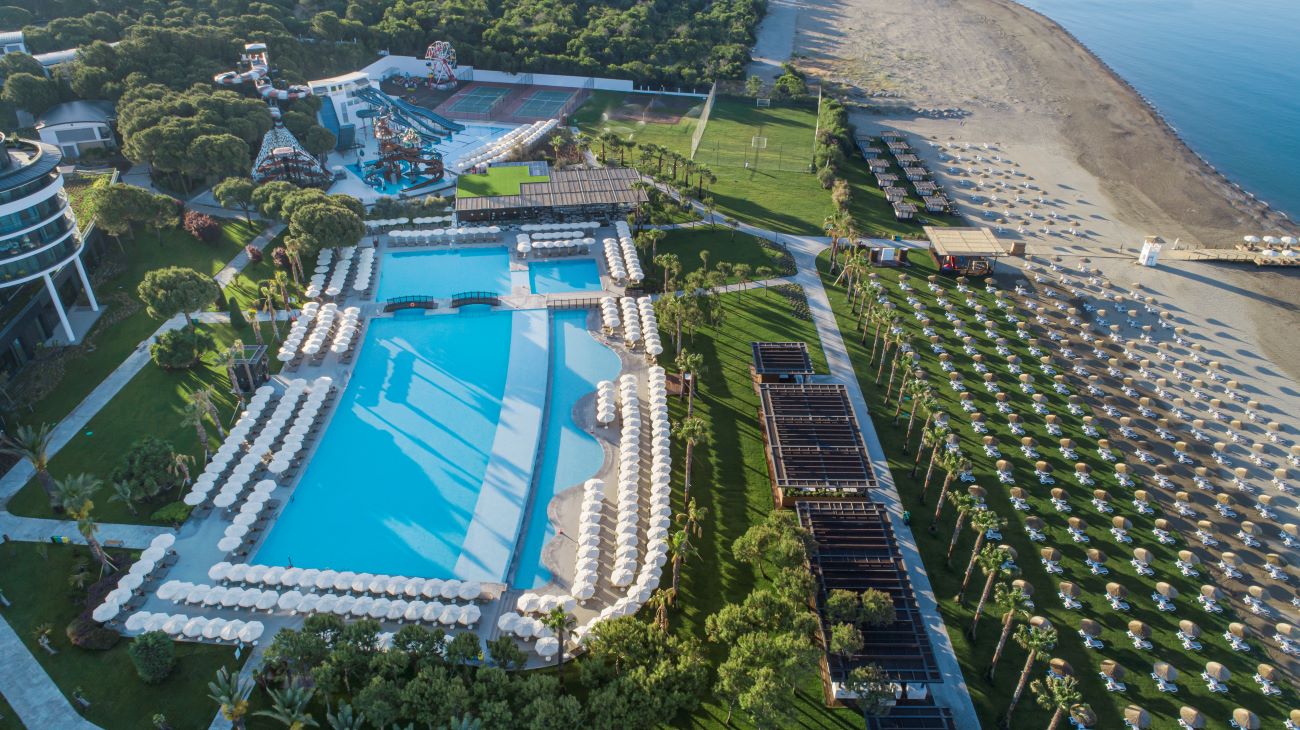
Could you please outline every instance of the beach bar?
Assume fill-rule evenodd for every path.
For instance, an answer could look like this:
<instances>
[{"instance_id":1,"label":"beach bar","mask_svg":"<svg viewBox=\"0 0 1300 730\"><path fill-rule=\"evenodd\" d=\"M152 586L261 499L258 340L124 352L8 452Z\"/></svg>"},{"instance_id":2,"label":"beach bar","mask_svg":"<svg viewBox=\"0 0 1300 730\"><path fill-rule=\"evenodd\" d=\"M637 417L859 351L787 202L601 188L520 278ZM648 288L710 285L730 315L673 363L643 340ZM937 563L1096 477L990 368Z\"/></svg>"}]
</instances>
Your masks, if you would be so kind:
<instances>
[{"instance_id":1,"label":"beach bar","mask_svg":"<svg viewBox=\"0 0 1300 730\"><path fill-rule=\"evenodd\" d=\"M930 243L931 255L941 272L965 275L982 275L991 273L994 259L1008 254L1008 250L990 229L982 227L943 227L925 226L923 229Z\"/></svg>"}]
</instances>

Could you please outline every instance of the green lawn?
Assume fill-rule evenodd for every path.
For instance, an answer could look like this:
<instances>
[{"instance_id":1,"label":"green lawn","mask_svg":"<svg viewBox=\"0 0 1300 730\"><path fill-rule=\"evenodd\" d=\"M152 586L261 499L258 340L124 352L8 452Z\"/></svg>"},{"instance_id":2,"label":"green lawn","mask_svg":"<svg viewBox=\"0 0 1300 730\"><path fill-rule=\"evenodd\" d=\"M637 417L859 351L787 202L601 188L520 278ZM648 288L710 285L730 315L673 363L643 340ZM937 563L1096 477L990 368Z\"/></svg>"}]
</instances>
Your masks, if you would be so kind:
<instances>
[{"instance_id":1,"label":"green lawn","mask_svg":"<svg viewBox=\"0 0 1300 730\"><path fill-rule=\"evenodd\" d=\"M279 270L273 263L272 254L274 250L283 247L283 241L287 233L287 228L265 245L263 258L260 262L248 264L226 289L227 296L234 296L244 310L261 306L260 288L263 283L271 281ZM290 274L288 289L291 299L301 303L304 287L293 282ZM277 296L277 309L283 308L281 297ZM269 329L264 334L270 338Z\"/></svg>"},{"instance_id":2,"label":"green lawn","mask_svg":"<svg viewBox=\"0 0 1300 730\"><path fill-rule=\"evenodd\" d=\"M240 221L225 221L221 238L212 244L201 243L182 230L164 230L161 240L150 230L122 240L124 252L109 242L110 260L103 265L117 271L111 278L96 285L97 298L109 307L82 344L47 363L36 363L19 379L23 386L49 389L49 393L34 404L30 412L24 410L16 413L22 423L55 423L65 416L145 339L160 326L160 322L148 316L136 297L136 287L147 271L170 265L190 267L206 274L215 274L251 240L260 229Z\"/></svg>"},{"instance_id":3,"label":"green lawn","mask_svg":"<svg viewBox=\"0 0 1300 730\"><path fill-rule=\"evenodd\" d=\"M170 441L177 450L195 456L196 464L190 470L195 476L202 469L200 445L192 424L184 422L181 413L187 392L203 385L210 386L226 426L230 425L234 404L225 370L212 352L206 355L201 366L182 372L165 371L149 363L93 418L81 432L51 459L50 471L56 478L86 472L105 480L105 487L95 502L95 515L102 522L148 523L149 513L169 500L141 506L139 515L133 515L123 502L108 500L112 490L107 486L111 472L120 463L120 458L138 439L151 435ZM9 501L8 511L21 516L46 517L51 515L45 495L34 478ZM219 348L232 342L237 334L229 325L201 325L213 334ZM251 326L240 334L245 342L252 343ZM263 335L269 340L271 336L268 325L263 325ZM272 371L278 370L280 363L272 358ZM215 439L217 433L209 425L209 435Z\"/></svg>"},{"instance_id":4,"label":"green lawn","mask_svg":"<svg viewBox=\"0 0 1300 730\"><path fill-rule=\"evenodd\" d=\"M232 648L186 643L175 643L178 662L175 672L160 685L147 685L140 681L127 653L128 640L124 640L108 651L92 652L70 646L63 629L79 612L82 600L66 582L79 562L93 562L87 549L79 546L51 546L11 543L0 544L0 587L14 604L0 612L67 697L78 687L91 703L85 718L109 730L133 730L153 727L151 717L162 712L176 730L195 730L208 727L216 707L207 697L206 685L221 665L238 666ZM37 645L33 630L42 623L52 625L51 643L58 653L51 656Z\"/></svg>"},{"instance_id":5,"label":"green lawn","mask_svg":"<svg viewBox=\"0 0 1300 730\"><path fill-rule=\"evenodd\" d=\"M536 176L530 175L528 166L520 165L518 166L493 167L483 174L461 175L458 179L457 196L469 198L514 195L520 194L520 184L530 182L544 182L550 180L548 175Z\"/></svg>"},{"instance_id":6,"label":"green lawn","mask_svg":"<svg viewBox=\"0 0 1300 730\"><path fill-rule=\"evenodd\" d=\"M683 567L680 599L670 618L672 629L704 639L704 619L727 603L739 602L760 584L759 576L748 564L738 563L731 554L732 543L750 526L760 521L774 508L757 414L758 400L749 377L752 341L808 341L815 369L825 373L825 360L812 322L794 318L784 297L752 291L723 295L727 313L720 329L702 328L684 347L703 355L706 363L695 408L710 424L711 442L696 449L692 495L708 512L701 539L695 542L700 553ZM800 728L860 728L861 718L855 711L827 709L822 702L820 679L813 674L803 679L799 698ZM673 727L723 728L727 707L712 700L710 691L698 711L672 722ZM704 647L710 662L715 665L725 657L727 647L706 643ZM684 402L675 399L669 405L674 422L684 416ZM682 484L682 454L674 454L674 484ZM731 727L746 727L750 725L740 712L734 715ZM671 370L672 352L662 355L660 363ZM679 492L675 494L674 511L682 510Z\"/></svg>"},{"instance_id":7,"label":"green lawn","mask_svg":"<svg viewBox=\"0 0 1300 730\"><path fill-rule=\"evenodd\" d=\"M111 171L101 172L80 172L64 175L64 188L69 199L69 203L83 228L89 225L90 217L85 205L87 194L97 182L111 179Z\"/></svg>"},{"instance_id":8,"label":"green lawn","mask_svg":"<svg viewBox=\"0 0 1300 730\"><path fill-rule=\"evenodd\" d=\"M571 123L583 131L594 136L605 131L611 131L640 144L659 144L687 155L703 104L702 99L684 113L676 123L657 123L618 118L620 109L624 109L625 101L630 98L640 101L642 95L631 95L620 92L604 91L595 91L586 103L571 116ZM591 150L599 156L601 149L600 143L594 143ZM677 98L669 97L676 103Z\"/></svg>"},{"instance_id":9,"label":"green lawn","mask_svg":"<svg viewBox=\"0 0 1300 730\"><path fill-rule=\"evenodd\" d=\"M1036 613L1051 619L1061 635L1054 653L1074 666L1080 689L1099 715L1098 728L1120 727L1123 706L1135 702L1151 712L1153 729L1175 728L1178 708L1187 703L1222 724L1236 706L1248 707L1262 718L1281 719L1297 697L1287 690L1280 699L1265 699L1250 680L1265 642L1254 638L1255 652L1233 653L1221 636L1232 619L1230 611L1218 615L1202 612L1193 600L1201 584L1216 580L1203 570L1200 579L1183 578L1172 565L1184 543L1163 547L1150 535L1154 517L1138 515L1112 477L1113 469L1097 458L1095 440L1083 435L1079 418L1069 415L1065 398L1046 386L1037 389L1047 396L1050 411L1063 421L1064 435L1075 440L1080 460L1091 465L1098 487L1111 491L1115 513L1131 519L1133 545L1119 545L1108 532L1110 516L1099 513L1072 478L1074 463L1064 461L1032 410L1032 403L1004 372L1000 377L1014 410L1026 421L1027 432L1039 440L1040 458L1050 463L1059 484L1071 491L1072 516L1082 516L1089 524L1090 545L1074 544L1066 532L1066 518L1051 506L1047 487L1038 486L1032 463L1019 453L1018 441L973 373L966 373L970 392L1018 477L1018 484L1031 495L1032 513L1047 522L1047 543L1031 543L1022 529L1026 514L1010 508L1008 488L996 479L994 460L988 457L955 396L913 317L903 314L902 325L916 334L922 361L973 465L978 484L987 490L990 507L1011 521L1002 541L1016 549L1022 576L1035 587ZM947 507L936 534L928 532L939 487L932 483L927 506L918 501L921 479L908 477L914 454L901 454L903 429L892 426L893 405L882 404L882 387L874 385L876 366L868 363L872 337L862 344L842 289L824 279L879 435L912 522L919 547L983 725L992 728L1003 713L1026 656L1012 641L992 683L983 678L999 634L996 617L983 618L978 641L972 643L965 634L978 594L963 607L953 602L975 536L965 529L950 569L943 563L956 515ZM937 329L956 364L968 361L926 286L925 277L935 272L929 259L919 258L909 270L915 293L935 315ZM1154 660L1170 661L1181 674L1178 695L1159 694L1148 677ZM1233 674L1228 695L1211 695L1198 676L1209 660L1221 661ZM1113 658L1129 670L1127 693L1108 694L1098 677L1100 661ZM1176 613L1158 613L1149 597L1156 580L1166 580L1180 591ZM1174 637L1179 619L1192 619L1204 630L1201 653L1186 652ZM1125 637L1128 620L1141 619L1152 627L1154 651L1137 651ZM1085 616L1103 624L1104 650L1086 651L1076 633ZM1139 578L1127 560L1138 545L1154 552L1157 578ZM1083 610L1065 611L1055 593L1062 579L1074 581L1082 589ZM1025 696L1016 711L1016 725L1045 727L1048 715ZM1105 585L1112 580L1128 587L1131 612L1117 613L1105 602ZM1039 562L1039 549L1048 544L1062 551L1066 575L1048 576ZM1098 547L1108 555L1109 576L1092 576L1083 565L1085 548ZM911 310L897 286L897 270L880 269L880 279L901 311ZM979 327L967 326L989 364L1005 362ZM966 314L964 298L955 292L955 281L941 280L959 313ZM1026 363L1035 362L1021 341L1011 337L1011 347ZM993 298L980 287L976 299L994 313ZM1033 674L1040 677L1045 668L1041 663Z\"/></svg>"},{"instance_id":10,"label":"green lawn","mask_svg":"<svg viewBox=\"0 0 1300 730\"><path fill-rule=\"evenodd\" d=\"M657 244L656 251L659 255L671 253L677 257L683 267L679 278L702 267L701 251L709 251L709 268L715 268L719 263L746 264L751 268L750 280L757 279L756 268L766 265L775 271L775 277L792 274L792 260L774 244L742 232L734 232L729 227L698 227L666 230L664 238ZM653 289L662 287L662 270L653 263L650 250L642 251L648 280L647 287ZM728 283L738 283L738 277L728 276Z\"/></svg>"},{"instance_id":11,"label":"green lawn","mask_svg":"<svg viewBox=\"0 0 1300 730\"><path fill-rule=\"evenodd\" d=\"M0 730L24 730L24 726L13 709L3 695L0 695Z\"/></svg>"}]
</instances>

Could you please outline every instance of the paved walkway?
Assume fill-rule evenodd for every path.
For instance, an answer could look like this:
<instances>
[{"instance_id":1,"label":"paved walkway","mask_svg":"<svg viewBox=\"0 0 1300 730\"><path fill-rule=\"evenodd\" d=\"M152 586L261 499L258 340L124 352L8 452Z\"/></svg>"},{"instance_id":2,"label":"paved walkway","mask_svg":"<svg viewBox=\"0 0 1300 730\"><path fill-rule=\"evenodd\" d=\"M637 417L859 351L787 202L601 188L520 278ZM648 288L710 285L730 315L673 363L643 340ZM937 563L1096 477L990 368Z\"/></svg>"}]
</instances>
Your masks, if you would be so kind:
<instances>
[{"instance_id":1,"label":"paved walkway","mask_svg":"<svg viewBox=\"0 0 1300 730\"><path fill-rule=\"evenodd\" d=\"M86 720L77 713L59 689L52 681L7 622L0 617L0 656L5 657L0 663L0 687L4 688L4 697L27 728L57 728L61 730L98 730L98 726Z\"/></svg>"},{"instance_id":2,"label":"paved walkway","mask_svg":"<svg viewBox=\"0 0 1300 730\"><path fill-rule=\"evenodd\" d=\"M247 253L241 250L227 265L214 276L214 280L223 288L229 285L238 275L249 262ZM285 229L284 223L275 223L266 229L250 243L259 250L264 250L265 246ZM228 214L232 211L224 211Z\"/></svg>"},{"instance_id":3,"label":"paved walkway","mask_svg":"<svg viewBox=\"0 0 1300 730\"><path fill-rule=\"evenodd\" d=\"M768 85L783 73L780 65L791 60L800 9L797 0L773 0L768 5L766 13L758 28L756 42L751 52L752 60L748 69L748 75L757 75Z\"/></svg>"}]
</instances>

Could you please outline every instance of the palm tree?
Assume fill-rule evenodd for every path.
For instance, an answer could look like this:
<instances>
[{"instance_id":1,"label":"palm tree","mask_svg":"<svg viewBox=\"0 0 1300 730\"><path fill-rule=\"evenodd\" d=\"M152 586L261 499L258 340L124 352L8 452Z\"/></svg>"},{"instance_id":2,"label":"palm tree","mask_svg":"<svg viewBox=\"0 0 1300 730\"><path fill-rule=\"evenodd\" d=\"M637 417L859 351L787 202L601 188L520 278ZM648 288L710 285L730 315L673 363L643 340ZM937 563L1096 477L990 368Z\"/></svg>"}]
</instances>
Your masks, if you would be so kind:
<instances>
[{"instance_id":1,"label":"palm tree","mask_svg":"<svg viewBox=\"0 0 1300 730\"><path fill-rule=\"evenodd\" d=\"M855 246L847 250L840 273L835 281L836 285L842 280L846 280L846 294L851 300L861 280L870 270L869 260L863 249Z\"/></svg>"},{"instance_id":2,"label":"palm tree","mask_svg":"<svg viewBox=\"0 0 1300 730\"><path fill-rule=\"evenodd\" d=\"M916 413L920 410L925 413L926 417L922 425L922 434L929 426L934 413L939 408L939 400L924 378L915 378L910 387L912 394L912 406L908 421L902 450L906 454L910 441L910 435L913 429ZM919 464L919 452L916 460Z\"/></svg>"},{"instance_id":3,"label":"palm tree","mask_svg":"<svg viewBox=\"0 0 1300 730\"><path fill-rule=\"evenodd\" d=\"M1028 618L1031 601L1026 593L1012 583L999 583L996 588L994 599L994 608L1002 618L1002 631L996 648L987 671L988 678L992 680L1006 643L1018 619L1024 620Z\"/></svg>"},{"instance_id":4,"label":"palm tree","mask_svg":"<svg viewBox=\"0 0 1300 730\"><path fill-rule=\"evenodd\" d=\"M68 512L74 512L80 509L86 502L91 500L102 484L100 480L88 474L83 473L75 476L70 476L56 482L56 493L60 507Z\"/></svg>"},{"instance_id":5,"label":"palm tree","mask_svg":"<svg viewBox=\"0 0 1300 730\"><path fill-rule=\"evenodd\" d=\"M210 436L207 431L204 422L207 415L207 411L204 405L193 397L194 393L189 393L186 398L185 403L181 408L183 416L182 424L189 424L193 426L199 443L202 449L203 461L207 461L209 457Z\"/></svg>"},{"instance_id":6,"label":"palm tree","mask_svg":"<svg viewBox=\"0 0 1300 730\"><path fill-rule=\"evenodd\" d=\"M565 660L566 632L576 625L576 619L561 607L557 606L542 617L541 621L543 625L555 632L559 646L558 665L562 666ZM560 683L563 687L563 672L560 671Z\"/></svg>"},{"instance_id":7,"label":"palm tree","mask_svg":"<svg viewBox=\"0 0 1300 730\"><path fill-rule=\"evenodd\" d=\"M765 296L770 296L770 292L768 280L774 276L775 272L773 268L768 265L758 266L755 270L755 275L763 284Z\"/></svg>"},{"instance_id":8,"label":"palm tree","mask_svg":"<svg viewBox=\"0 0 1300 730\"><path fill-rule=\"evenodd\" d=\"M680 567L691 554L695 553L695 549L690 540L690 534L684 529L680 529L669 536L669 550L673 571L671 586L674 600L678 593L680 573Z\"/></svg>"},{"instance_id":9,"label":"palm tree","mask_svg":"<svg viewBox=\"0 0 1300 730\"><path fill-rule=\"evenodd\" d=\"M212 399L212 391L210 386L203 386L187 393L187 399L199 403L203 408L206 414L216 427L222 440L228 435L221 421L220 414ZM242 347L242 342L236 340L234 344L236 348ZM246 373L251 381L251 371Z\"/></svg>"},{"instance_id":10,"label":"palm tree","mask_svg":"<svg viewBox=\"0 0 1300 730\"><path fill-rule=\"evenodd\" d=\"M281 296L282 307L285 311L292 309L289 294L290 276L285 271L276 271L271 281L278 290Z\"/></svg>"},{"instance_id":11,"label":"palm tree","mask_svg":"<svg viewBox=\"0 0 1300 730\"><path fill-rule=\"evenodd\" d=\"M976 510L978 503L973 496L957 491L950 491L947 496L948 501L953 505L957 515L945 560L945 566L950 566L952 555L960 538L961 531L970 513Z\"/></svg>"},{"instance_id":12,"label":"palm tree","mask_svg":"<svg viewBox=\"0 0 1300 730\"><path fill-rule=\"evenodd\" d=\"M254 335L256 344L260 346L264 344L258 310L255 306L245 311L245 316L252 328Z\"/></svg>"},{"instance_id":13,"label":"palm tree","mask_svg":"<svg viewBox=\"0 0 1300 730\"><path fill-rule=\"evenodd\" d=\"M273 336L273 340L279 341L278 325L277 322L278 308L276 302L276 290L274 282L264 282L259 290L260 296L260 309L268 315L268 319Z\"/></svg>"},{"instance_id":14,"label":"palm tree","mask_svg":"<svg viewBox=\"0 0 1300 730\"><path fill-rule=\"evenodd\" d=\"M883 344L878 369L874 383L878 386L883 376L886 363L889 359L890 349L902 343L903 334L896 331L899 321L892 311L886 311L881 338Z\"/></svg>"},{"instance_id":15,"label":"palm tree","mask_svg":"<svg viewBox=\"0 0 1300 730\"><path fill-rule=\"evenodd\" d=\"M684 510L675 515L676 521L682 523L684 529L689 533L696 537L700 537L702 533L702 521L708 517L708 507L697 506L696 499L692 498L687 501Z\"/></svg>"},{"instance_id":16,"label":"palm tree","mask_svg":"<svg viewBox=\"0 0 1300 730\"><path fill-rule=\"evenodd\" d=\"M111 572L117 569L109 558L96 537L98 526L91 513L94 505L92 500L86 500L78 510L69 510L76 522L78 531L85 540L93 555L101 566L101 573L106 570Z\"/></svg>"},{"instance_id":17,"label":"palm tree","mask_svg":"<svg viewBox=\"0 0 1300 730\"><path fill-rule=\"evenodd\" d=\"M679 259L675 254L669 253L657 255L653 258L653 263L663 269L663 280L664 288L663 293L667 294L672 290L671 285L676 274L680 272L682 267Z\"/></svg>"},{"instance_id":18,"label":"palm tree","mask_svg":"<svg viewBox=\"0 0 1300 730\"><path fill-rule=\"evenodd\" d=\"M846 211L839 210L825 217L822 228L831 239L830 260L830 273L834 273L837 262L840 238L851 223L851 221Z\"/></svg>"},{"instance_id":19,"label":"palm tree","mask_svg":"<svg viewBox=\"0 0 1300 730\"><path fill-rule=\"evenodd\" d=\"M663 588L661 587L653 592L647 604L655 609L655 624L665 635L669 631L668 608L675 601L675 592L670 588Z\"/></svg>"},{"instance_id":20,"label":"palm tree","mask_svg":"<svg viewBox=\"0 0 1300 730\"><path fill-rule=\"evenodd\" d=\"M704 366L704 357L700 354L683 350L676 354L675 365L681 374L683 386L683 392L687 397L688 401L687 416L693 415L693 397L698 385L698 377ZM685 387L687 374L690 375L690 385L689 389Z\"/></svg>"},{"instance_id":21,"label":"palm tree","mask_svg":"<svg viewBox=\"0 0 1300 730\"><path fill-rule=\"evenodd\" d=\"M904 401L910 401L908 425L904 441L904 452L906 452L906 446L914 420L922 398L929 391L929 385L926 379L925 372L918 367L914 370L904 373L904 380L900 387L897 399L893 425L897 427Z\"/></svg>"},{"instance_id":22,"label":"palm tree","mask_svg":"<svg viewBox=\"0 0 1300 730\"><path fill-rule=\"evenodd\" d=\"M1057 632L1046 619L1039 621L1035 619L1017 629L1014 635L1016 642L1027 651L1026 661L1005 715L1004 725L1010 728L1012 715L1023 693L1034 664L1043 654L1052 650L1057 643Z\"/></svg>"},{"instance_id":23,"label":"palm tree","mask_svg":"<svg viewBox=\"0 0 1300 730\"><path fill-rule=\"evenodd\" d=\"M168 467L168 472L177 479L179 489L189 485L191 480L190 466L194 465L194 457L188 454L173 452L171 462Z\"/></svg>"},{"instance_id":24,"label":"palm tree","mask_svg":"<svg viewBox=\"0 0 1300 730\"><path fill-rule=\"evenodd\" d=\"M344 702L339 705L337 712L331 713L327 711L326 718L331 730L362 730L365 726L365 714L355 712L350 704Z\"/></svg>"},{"instance_id":25,"label":"palm tree","mask_svg":"<svg viewBox=\"0 0 1300 730\"><path fill-rule=\"evenodd\" d=\"M893 394L892 385L900 362L909 359L915 359L919 364L919 356L913 353L911 346L912 338L910 334L905 332L898 335L894 356L891 362L890 372L885 391L884 403L887 404ZM901 411L901 405L902 387L906 385L908 375L914 372L914 369L905 366L903 370L904 374L904 381L900 385L900 389L898 394L899 402L896 412Z\"/></svg>"},{"instance_id":26,"label":"palm tree","mask_svg":"<svg viewBox=\"0 0 1300 730\"><path fill-rule=\"evenodd\" d=\"M949 432L948 426L941 424L935 424L923 429L921 439L922 444L918 447L910 477L915 478L921 457L926 447L930 448L930 455L929 462L921 493L922 497L921 502L924 503L924 494L928 486L932 472L936 462L939 450L943 445Z\"/></svg>"},{"instance_id":27,"label":"palm tree","mask_svg":"<svg viewBox=\"0 0 1300 730\"><path fill-rule=\"evenodd\" d=\"M976 539L972 549L971 556L960 589L954 599L958 604L962 603L971 577L974 571L980 553L984 546L987 531L991 529L1002 529L1006 524L1006 520L998 516L990 510L983 510L972 519L971 527L976 531ZM952 551L950 545L949 559Z\"/></svg>"},{"instance_id":28,"label":"palm tree","mask_svg":"<svg viewBox=\"0 0 1300 730\"><path fill-rule=\"evenodd\" d=\"M737 296L737 301L740 302L744 298L747 285L752 280L752 270L750 264L741 263L737 263L732 266L732 272L741 286Z\"/></svg>"},{"instance_id":29,"label":"palm tree","mask_svg":"<svg viewBox=\"0 0 1300 730\"><path fill-rule=\"evenodd\" d=\"M138 514L135 504L138 498L137 490L133 483L126 481L117 481L111 484L113 495L109 497L109 501L119 501L125 504L132 515Z\"/></svg>"},{"instance_id":30,"label":"palm tree","mask_svg":"<svg viewBox=\"0 0 1300 730\"><path fill-rule=\"evenodd\" d=\"M709 168L700 165L697 169L697 198L703 199L703 189L705 184L712 185L716 183L718 178Z\"/></svg>"},{"instance_id":31,"label":"palm tree","mask_svg":"<svg viewBox=\"0 0 1300 730\"><path fill-rule=\"evenodd\" d=\"M706 443L709 436L707 423L700 416L688 416L673 426L673 434L685 443L684 478L683 499L689 501L693 452L696 445Z\"/></svg>"},{"instance_id":32,"label":"palm tree","mask_svg":"<svg viewBox=\"0 0 1300 730\"><path fill-rule=\"evenodd\" d=\"M945 478L937 500L937 504L933 519L929 527L931 533L936 532L946 501L947 494L953 481L963 472L970 470L971 466L969 461L962 457L960 453L945 449L939 455L939 465L945 472Z\"/></svg>"},{"instance_id":33,"label":"palm tree","mask_svg":"<svg viewBox=\"0 0 1300 730\"><path fill-rule=\"evenodd\" d=\"M1071 676L1051 676L1044 679L1033 680L1031 690L1036 696L1037 705L1053 712L1047 730L1055 730L1064 716L1082 705L1083 696L1077 686L1077 679Z\"/></svg>"},{"instance_id":34,"label":"palm tree","mask_svg":"<svg viewBox=\"0 0 1300 730\"><path fill-rule=\"evenodd\" d=\"M1018 574L1019 570L1011 560L1015 554L1009 546L1001 545L997 546L987 546L979 553L978 564L987 577L986 583L974 613L969 633L972 640L976 637L977 627L992 590L995 581L1001 577L1010 577Z\"/></svg>"},{"instance_id":35,"label":"palm tree","mask_svg":"<svg viewBox=\"0 0 1300 730\"><path fill-rule=\"evenodd\" d=\"M315 689L298 686L293 686L282 689L269 689L268 693L272 700L272 709L255 712L255 715L268 717L277 720L292 730L300 730L307 727L319 727L307 708L314 694Z\"/></svg>"},{"instance_id":36,"label":"palm tree","mask_svg":"<svg viewBox=\"0 0 1300 730\"><path fill-rule=\"evenodd\" d=\"M236 730L242 730L245 726L245 718L249 708L248 697L253 688L252 683L241 679L237 674L233 675L224 666L218 670L214 681L208 683L209 697L219 704L222 717L231 723Z\"/></svg>"},{"instance_id":37,"label":"palm tree","mask_svg":"<svg viewBox=\"0 0 1300 730\"><path fill-rule=\"evenodd\" d=\"M26 425L18 427L12 435L6 434L0 436L0 454L28 461L32 466L53 511L57 512L61 509L56 489L56 482L48 470L49 460L48 452L53 433L53 425L46 423L35 426Z\"/></svg>"}]
</instances>

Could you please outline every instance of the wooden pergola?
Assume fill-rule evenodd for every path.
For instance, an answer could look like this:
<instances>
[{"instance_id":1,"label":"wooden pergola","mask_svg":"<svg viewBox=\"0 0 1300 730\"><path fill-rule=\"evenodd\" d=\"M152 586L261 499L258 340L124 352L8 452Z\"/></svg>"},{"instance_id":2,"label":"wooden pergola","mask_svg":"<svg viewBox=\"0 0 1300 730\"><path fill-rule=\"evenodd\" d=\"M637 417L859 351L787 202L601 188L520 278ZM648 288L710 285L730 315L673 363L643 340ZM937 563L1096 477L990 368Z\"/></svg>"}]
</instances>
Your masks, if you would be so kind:
<instances>
[{"instance_id":1,"label":"wooden pergola","mask_svg":"<svg viewBox=\"0 0 1300 730\"><path fill-rule=\"evenodd\" d=\"M753 374L757 383L790 382L802 382L814 374L807 343L796 340L796 342L751 342L753 357Z\"/></svg>"},{"instance_id":2,"label":"wooden pergola","mask_svg":"<svg viewBox=\"0 0 1300 730\"><path fill-rule=\"evenodd\" d=\"M759 383L758 387L761 418L774 496L777 504L787 508L800 499L835 497L863 499L877 484L865 443L846 388L837 384Z\"/></svg>"},{"instance_id":3,"label":"wooden pergola","mask_svg":"<svg viewBox=\"0 0 1300 730\"><path fill-rule=\"evenodd\" d=\"M1008 255L1008 250L988 227L945 227L925 226L923 229L930 243L931 255L942 272L964 275L981 275L990 273L992 269L992 259Z\"/></svg>"}]
</instances>

